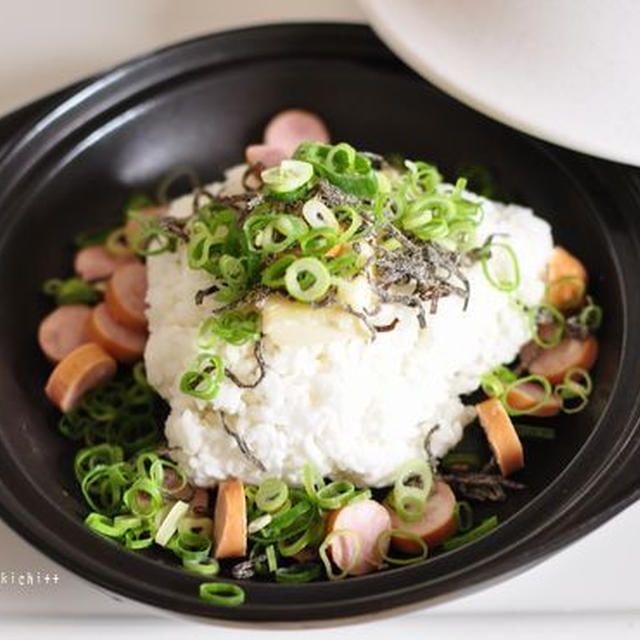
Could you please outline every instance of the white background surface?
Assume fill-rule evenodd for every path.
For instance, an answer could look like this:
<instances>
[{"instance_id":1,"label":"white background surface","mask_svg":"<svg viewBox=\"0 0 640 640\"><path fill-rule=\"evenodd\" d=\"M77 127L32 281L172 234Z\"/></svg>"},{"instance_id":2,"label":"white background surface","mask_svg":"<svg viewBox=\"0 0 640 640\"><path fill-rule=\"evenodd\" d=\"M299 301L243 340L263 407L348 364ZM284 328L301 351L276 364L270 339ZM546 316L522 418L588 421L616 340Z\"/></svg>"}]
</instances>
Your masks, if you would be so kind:
<instances>
[{"instance_id":1,"label":"white background surface","mask_svg":"<svg viewBox=\"0 0 640 640\"><path fill-rule=\"evenodd\" d=\"M640 166L640 83L638 79L640 3L636 0L395 0L361 0L377 30L399 56L438 86L483 113L537 136L577 150Z\"/></svg>"},{"instance_id":2,"label":"white background surface","mask_svg":"<svg viewBox=\"0 0 640 640\"><path fill-rule=\"evenodd\" d=\"M329 0L234 1L199 0L0 0L0 113L131 56L191 36L240 25L300 19L363 20L356 2ZM330 637L385 639L400 633L408 637L495 639L573 638L602 640L603 633L615 634L617 639L640 638L640 597L636 576L640 568L637 539L640 528L640 506L635 506L595 533L550 560L520 576L486 590L427 611L369 625L343 628L335 631L307 631L294 636L310 640ZM156 640L186 635L190 638L280 638L295 634L279 631L252 632L215 628L157 616L137 605L115 601L47 560L0 523L0 572L58 572L59 583L28 588L0 583L0 638L87 638L117 637L124 640L152 633Z\"/></svg>"}]
</instances>

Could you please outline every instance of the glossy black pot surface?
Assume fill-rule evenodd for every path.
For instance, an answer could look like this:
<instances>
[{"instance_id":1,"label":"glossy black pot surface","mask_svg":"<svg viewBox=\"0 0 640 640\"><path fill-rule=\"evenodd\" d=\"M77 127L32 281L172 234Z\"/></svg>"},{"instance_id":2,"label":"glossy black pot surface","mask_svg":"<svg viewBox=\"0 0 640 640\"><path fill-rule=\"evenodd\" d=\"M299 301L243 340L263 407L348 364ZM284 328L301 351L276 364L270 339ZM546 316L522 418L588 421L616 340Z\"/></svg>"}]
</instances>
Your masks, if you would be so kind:
<instances>
[{"instance_id":1,"label":"glossy black pot surface","mask_svg":"<svg viewBox=\"0 0 640 640\"><path fill-rule=\"evenodd\" d=\"M4 519L34 545L71 570L112 592L166 609L203 617L249 622L329 622L413 606L456 594L523 568L581 536L637 498L638 390L640 386L640 338L634 327L640 318L639 274L640 180L631 168L595 160L545 144L493 122L446 97L407 69L363 26L315 24L267 27L209 36L151 54L5 118L0 125L5 144L0 153L0 509ZM586 412L556 421L558 436L554 443L527 445L527 467L520 477L529 487L498 508L501 524L491 535L471 545L420 564L335 583L327 582L296 586L259 582L247 583L247 603L238 609L213 608L198 599L198 581L158 555L145 556L124 551L94 536L81 524L85 511L71 475L72 446L55 432L56 417L41 391L49 369L37 347L34 333L48 303L39 292L43 279L70 271L71 237L88 227L115 221L130 192L151 187L176 165L191 165L205 181L221 176L222 169L241 160L245 144L259 139L263 125L272 113L293 105L319 112L330 124L335 140L348 140L358 147L433 160L451 178L459 165L472 163L489 167L503 189L553 223L556 240L586 260L592 289L605 311L594 396Z\"/></svg>"}]
</instances>

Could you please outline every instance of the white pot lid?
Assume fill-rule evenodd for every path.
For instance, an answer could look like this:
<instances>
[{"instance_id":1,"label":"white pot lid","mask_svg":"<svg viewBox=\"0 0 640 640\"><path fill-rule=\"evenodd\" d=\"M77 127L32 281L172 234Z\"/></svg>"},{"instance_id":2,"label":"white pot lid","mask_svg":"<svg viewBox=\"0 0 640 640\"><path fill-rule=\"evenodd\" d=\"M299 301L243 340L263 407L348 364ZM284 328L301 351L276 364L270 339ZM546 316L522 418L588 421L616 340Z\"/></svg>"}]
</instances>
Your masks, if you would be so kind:
<instances>
[{"instance_id":1,"label":"white pot lid","mask_svg":"<svg viewBox=\"0 0 640 640\"><path fill-rule=\"evenodd\" d=\"M640 1L629 0L361 0L362 7L376 32L400 58L435 85L473 108L508 125L557 144L605 158L640 166Z\"/></svg>"}]
</instances>

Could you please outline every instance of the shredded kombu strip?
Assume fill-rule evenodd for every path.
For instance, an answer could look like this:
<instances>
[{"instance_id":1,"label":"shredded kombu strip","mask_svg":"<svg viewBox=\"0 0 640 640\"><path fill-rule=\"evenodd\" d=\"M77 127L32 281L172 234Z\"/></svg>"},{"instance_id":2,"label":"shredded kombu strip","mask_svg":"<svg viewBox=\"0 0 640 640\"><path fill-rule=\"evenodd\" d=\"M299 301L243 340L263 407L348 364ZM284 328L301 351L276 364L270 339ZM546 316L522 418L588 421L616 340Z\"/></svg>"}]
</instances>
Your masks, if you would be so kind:
<instances>
[{"instance_id":1,"label":"shredded kombu strip","mask_svg":"<svg viewBox=\"0 0 640 640\"><path fill-rule=\"evenodd\" d=\"M225 367L225 375L237 386L241 388L256 388L264 378L266 371L266 366L262 352L262 337L254 343L254 356L258 366L259 374L255 381L251 382L242 381L229 369Z\"/></svg>"},{"instance_id":2,"label":"shredded kombu strip","mask_svg":"<svg viewBox=\"0 0 640 640\"><path fill-rule=\"evenodd\" d=\"M506 478L496 471L495 460L492 460L479 471L458 471L442 475L442 480L452 485L456 493L471 500L500 502L505 500L507 496L505 489L516 490L526 489L526 485Z\"/></svg>"},{"instance_id":3,"label":"shredded kombu strip","mask_svg":"<svg viewBox=\"0 0 640 640\"><path fill-rule=\"evenodd\" d=\"M224 412L220 411L219 414L222 425L226 433L234 439L243 455L262 471L266 471L266 467L258 457L253 453L248 445L240 435L229 427Z\"/></svg>"}]
</instances>

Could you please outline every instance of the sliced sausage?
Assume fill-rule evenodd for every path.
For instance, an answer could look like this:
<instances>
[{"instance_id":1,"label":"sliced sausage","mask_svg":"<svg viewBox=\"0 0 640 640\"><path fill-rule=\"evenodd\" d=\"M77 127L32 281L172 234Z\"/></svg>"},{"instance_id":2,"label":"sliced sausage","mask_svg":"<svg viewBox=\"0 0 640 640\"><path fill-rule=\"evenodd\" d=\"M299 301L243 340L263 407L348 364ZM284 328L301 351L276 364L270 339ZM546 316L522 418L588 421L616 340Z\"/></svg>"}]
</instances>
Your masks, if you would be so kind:
<instances>
[{"instance_id":1,"label":"sliced sausage","mask_svg":"<svg viewBox=\"0 0 640 640\"><path fill-rule=\"evenodd\" d=\"M379 544L380 536L391 529L391 517L388 511L379 503L371 499L361 501L347 505L331 513L328 520L328 532L341 531L348 531L352 533L336 536L329 546L328 550L335 565L343 571L348 570L349 575L362 575L378 569L384 562ZM389 543L388 539L382 550L386 552ZM356 537L359 543L355 542Z\"/></svg>"},{"instance_id":2,"label":"sliced sausage","mask_svg":"<svg viewBox=\"0 0 640 640\"><path fill-rule=\"evenodd\" d=\"M272 145L264 144L254 144L246 147L245 152L245 157L248 164L254 166L259 164L267 168L279 165L281 161L288 157L285 151Z\"/></svg>"},{"instance_id":3,"label":"sliced sausage","mask_svg":"<svg viewBox=\"0 0 640 640\"><path fill-rule=\"evenodd\" d=\"M206 516L209 512L209 491L204 488L197 487L190 501L190 508L189 513L191 517L197 518Z\"/></svg>"},{"instance_id":4,"label":"sliced sausage","mask_svg":"<svg viewBox=\"0 0 640 640\"><path fill-rule=\"evenodd\" d=\"M55 362L59 361L79 346L90 341L87 329L87 325L91 310L90 306L77 304L59 306L41 321L38 332L38 338L39 344L46 357Z\"/></svg>"},{"instance_id":5,"label":"sliced sausage","mask_svg":"<svg viewBox=\"0 0 640 640\"><path fill-rule=\"evenodd\" d=\"M77 407L84 393L88 390L106 383L114 376L117 367L116 361L97 344L93 343L88 343L78 347L59 362L52 372L45 386L45 392L49 399L64 413L71 411Z\"/></svg>"},{"instance_id":6,"label":"sliced sausage","mask_svg":"<svg viewBox=\"0 0 640 640\"><path fill-rule=\"evenodd\" d=\"M114 319L126 327L143 332L147 326L147 319L145 313L146 306L147 278L146 267L142 264L137 262L120 266L116 269L108 283L105 295L105 301L110 313Z\"/></svg>"},{"instance_id":7,"label":"sliced sausage","mask_svg":"<svg viewBox=\"0 0 640 640\"><path fill-rule=\"evenodd\" d=\"M503 476L506 476L524 467L524 454L522 445L510 418L499 399L495 398L490 398L476 405L479 419Z\"/></svg>"},{"instance_id":8,"label":"sliced sausage","mask_svg":"<svg viewBox=\"0 0 640 640\"><path fill-rule=\"evenodd\" d=\"M135 362L142 357L146 343L147 333L123 326L112 317L105 303L101 303L92 310L87 327L91 340L101 345L108 353L121 362Z\"/></svg>"},{"instance_id":9,"label":"sliced sausage","mask_svg":"<svg viewBox=\"0 0 640 640\"><path fill-rule=\"evenodd\" d=\"M214 538L215 542L214 557L218 559L225 558L233 558L245 556L247 551L247 538L246 505L243 481L236 478L232 478L219 483L214 515Z\"/></svg>"},{"instance_id":10,"label":"sliced sausage","mask_svg":"<svg viewBox=\"0 0 640 640\"><path fill-rule=\"evenodd\" d=\"M547 280L548 284L547 301L551 304L561 309L569 309L578 306L581 302L586 289L587 277L587 271L579 260L562 247L556 246L553 251L549 263Z\"/></svg>"},{"instance_id":11,"label":"sliced sausage","mask_svg":"<svg viewBox=\"0 0 640 640\"><path fill-rule=\"evenodd\" d=\"M281 112L272 118L265 128L264 137L265 144L282 149L288 157L292 155L300 143L308 141L328 143L330 138L327 126L317 115L307 111L296 109L292 109Z\"/></svg>"},{"instance_id":12,"label":"sliced sausage","mask_svg":"<svg viewBox=\"0 0 640 640\"><path fill-rule=\"evenodd\" d=\"M424 513L420 520L413 522L405 522L394 509L389 508L392 528L412 533L422 539L426 544L428 548L434 547L453 535L457 532L457 520L455 511L456 503L456 498L449 485L442 481L436 481L432 492L427 501ZM420 546L413 541L399 536L393 536L390 541L393 547L403 552L416 554L421 551Z\"/></svg>"},{"instance_id":13,"label":"sliced sausage","mask_svg":"<svg viewBox=\"0 0 640 640\"><path fill-rule=\"evenodd\" d=\"M542 351L530 364L528 368L531 373L544 376L553 384L562 382L568 370L574 367L580 367L588 371L592 368L597 358L598 350L598 342L594 336L590 336L585 340L574 338L565 338L553 347Z\"/></svg>"},{"instance_id":14,"label":"sliced sausage","mask_svg":"<svg viewBox=\"0 0 640 640\"><path fill-rule=\"evenodd\" d=\"M103 246L91 246L79 250L76 254L74 262L74 270L83 280L91 282L92 281L102 280L110 277L118 266L136 261L138 260L133 256L127 255L115 255L111 253Z\"/></svg>"},{"instance_id":15,"label":"sliced sausage","mask_svg":"<svg viewBox=\"0 0 640 640\"><path fill-rule=\"evenodd\" d=\"M539 404L544 397L545 393L541 386L533 382L523 382L511 388L506 398L508 406L518 411L525 411ZM554 393L539 407L527 415L542 417L549 417L557 415L561 409L562 405L561 399Z\"/></svg>"}]
</instances>

